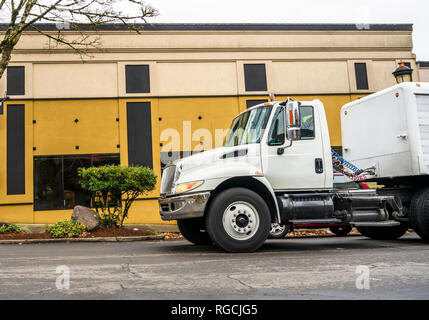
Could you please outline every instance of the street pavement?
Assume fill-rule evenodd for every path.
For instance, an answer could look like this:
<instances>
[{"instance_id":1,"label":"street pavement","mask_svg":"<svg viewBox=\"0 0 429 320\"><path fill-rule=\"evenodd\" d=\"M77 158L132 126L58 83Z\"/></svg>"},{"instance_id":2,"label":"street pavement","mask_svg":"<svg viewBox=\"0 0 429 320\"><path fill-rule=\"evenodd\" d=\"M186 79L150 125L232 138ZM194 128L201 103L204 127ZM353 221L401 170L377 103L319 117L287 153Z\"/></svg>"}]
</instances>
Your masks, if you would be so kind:
<instances>
[{"instance_id":1,"label":"street pavement","mask_svg":"<svg viewBox=\"0 0 429 320\"><path fill-rule=\"evenodd\" d=\"M230 254L211 246L195 246L184 240L149 242L99 243L60 243L13 245L0 245L0 299L360 299L429 299L429 244L424 244L416 234L409 234L396 241L376 241L359 236L269 240L258 252L247 254Z\"/></svg>"}]
</instances>

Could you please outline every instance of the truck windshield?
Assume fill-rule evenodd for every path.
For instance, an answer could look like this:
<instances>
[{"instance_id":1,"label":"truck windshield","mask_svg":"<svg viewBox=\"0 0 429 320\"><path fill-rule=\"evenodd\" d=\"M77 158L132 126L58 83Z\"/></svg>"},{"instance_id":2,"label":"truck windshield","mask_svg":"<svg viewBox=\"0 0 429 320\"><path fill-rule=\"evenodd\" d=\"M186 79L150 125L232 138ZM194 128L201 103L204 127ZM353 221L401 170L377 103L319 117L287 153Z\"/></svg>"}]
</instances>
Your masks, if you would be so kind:
<instances>
[{"instance_id":1,"label":"truck windshield","mask_svg":"<svg viewBox=\"0 0 429 320\"><path fill-rule=\"evenodd\" d=\"M224 146L227 147L255 143L259 143L271 112L272 105L255 108L243 113L235 118L228 133Z\"/></svg>"}]
</instances>

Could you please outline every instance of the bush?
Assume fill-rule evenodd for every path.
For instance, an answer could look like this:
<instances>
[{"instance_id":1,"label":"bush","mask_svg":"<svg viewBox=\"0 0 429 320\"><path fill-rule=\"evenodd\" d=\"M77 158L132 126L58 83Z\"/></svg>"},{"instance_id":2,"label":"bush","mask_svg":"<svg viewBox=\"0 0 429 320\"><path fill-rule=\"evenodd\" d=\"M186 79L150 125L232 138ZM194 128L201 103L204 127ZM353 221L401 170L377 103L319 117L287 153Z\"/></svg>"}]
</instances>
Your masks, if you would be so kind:
<instances>
[{"instance_id":1,"label":"bush","mask_svg":"<svg viewBox=\"0 0 429 320\"><path fill-rule=\"evenodd\" d=\"M73 220L64 220L66 221L61 221L54 224L48 227L47 231L55 238L77 237L78 236L83 232L85 231L85 226Z\"/></svg>"},{"instance_id":2,"label":"bush","mask_svg":"<svg viewBox=\"0 0 429 320\"><path fill-rule=\"evenodd\" d=\"M100 215L105 226L122 226L125 220L128 216L128 212L134 200L139 196L154 189L156 185L157 176L152 169L139 166L131 167L116 165L107 165L102 167L78 168L79 181L83 189L91 192L91 201L96 210Z\"/></svg>"},{"instance_id":3,"label":"bush","mask_svg":"<svg viewBox=\"0 0 429 320\"><path fill-rule=\"evenodd\" d=\"M21 228L18 226L14 224L10 224L4 225L5 224L1 225L0 226L0 234L7 232L18 233L21 231Z\"/></svg>"}]
</instances>

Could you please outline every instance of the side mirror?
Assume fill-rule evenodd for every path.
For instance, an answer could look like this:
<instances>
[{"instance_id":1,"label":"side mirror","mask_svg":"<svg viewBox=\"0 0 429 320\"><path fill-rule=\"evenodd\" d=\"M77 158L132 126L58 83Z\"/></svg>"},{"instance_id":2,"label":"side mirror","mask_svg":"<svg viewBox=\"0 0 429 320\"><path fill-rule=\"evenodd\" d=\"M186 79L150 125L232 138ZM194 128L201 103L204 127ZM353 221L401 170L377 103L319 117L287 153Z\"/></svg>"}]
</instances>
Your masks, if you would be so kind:
<instances>
[{"instance_id":1,"label":"side mirror","mask_svg":"<svg viewBox=\"0 0 429 320\"><path fill-rule=\"evenodd\" d=\"M301 138L301 120L300 113L299 102L295 101L291 101L286 104L286 114L287 126L286 124L287 132L287 136L288 140L293 141L302 139Z\"/></svg>"}]
</instances>

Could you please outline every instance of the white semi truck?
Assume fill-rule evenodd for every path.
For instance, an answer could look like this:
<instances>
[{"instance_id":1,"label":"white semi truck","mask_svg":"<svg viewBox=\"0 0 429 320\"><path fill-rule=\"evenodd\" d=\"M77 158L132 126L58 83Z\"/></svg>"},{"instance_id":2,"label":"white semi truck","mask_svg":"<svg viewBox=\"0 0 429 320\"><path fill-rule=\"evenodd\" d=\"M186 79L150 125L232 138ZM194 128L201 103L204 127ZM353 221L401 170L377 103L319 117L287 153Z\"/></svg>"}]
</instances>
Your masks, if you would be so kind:
<instances>
[{"instance_id":1,"label":"white semi truck","mask_svg":"<svg viewBox=\"0 0 429 320\"><path fill-rule=\"evenodd\" d=\"M161 183L160 212L162 220L177 220L178 226L184 237L195 244L215 244L228 252L249 252L257 250L276 227L288 230L307 225L330 226L355 226L365 236L375 239L396 239L402 236L408 228L413 228L422 239L429 242L429 83L402 83L343 106L341 113L343 155L351 164L331 151L329 133L324 107L320 100L273 102L255 106L238 115L233 121L224 146L175 161L164 169ZM356 181L367 179L384 187L369 190L349 189L334 189L333 184L333 166Z\"/></svg>"}]
</instances>

